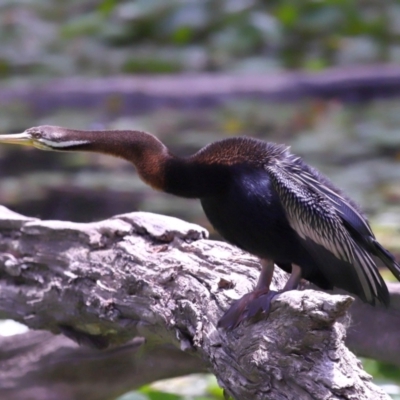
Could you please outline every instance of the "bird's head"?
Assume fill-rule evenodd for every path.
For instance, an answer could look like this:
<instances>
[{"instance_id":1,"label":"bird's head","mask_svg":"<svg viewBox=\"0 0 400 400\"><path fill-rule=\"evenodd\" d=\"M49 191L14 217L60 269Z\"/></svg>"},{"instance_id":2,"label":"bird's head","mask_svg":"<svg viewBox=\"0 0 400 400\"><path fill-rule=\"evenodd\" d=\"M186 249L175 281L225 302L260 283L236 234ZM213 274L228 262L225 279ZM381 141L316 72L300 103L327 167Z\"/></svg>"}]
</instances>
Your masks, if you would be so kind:
<instances>
[{"instance_id":1,"label":"bird's head","mask_svg":"<svg viewBox=\"0 0 400 400\"><path fill-rule=\"evenodd\" d=\"M81 137L77 131L72 130L56 126L44 125L42 126L30 128L21 133L0 135L0 143L6 143L31 146L44 150L65 151L90 143L90 141Z\"/></svg>"}]
</instances>

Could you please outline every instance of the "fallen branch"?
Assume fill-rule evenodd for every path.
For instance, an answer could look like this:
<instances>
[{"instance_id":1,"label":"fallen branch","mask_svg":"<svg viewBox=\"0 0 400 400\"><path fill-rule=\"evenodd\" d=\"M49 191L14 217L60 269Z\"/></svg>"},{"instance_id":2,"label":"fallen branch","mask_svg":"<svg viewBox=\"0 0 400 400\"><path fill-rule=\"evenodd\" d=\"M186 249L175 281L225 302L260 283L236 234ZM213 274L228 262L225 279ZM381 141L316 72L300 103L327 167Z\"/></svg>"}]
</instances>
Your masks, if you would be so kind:
<instances>
[{"instance_id":1,"label":"fallen branch","mask_svg":"<svg viewBox=\"0 0 400 400\"><path fill-rule=\"evenodd\" d=\"M148 345L144 339L139 337L134 339L127 344L113 349L100 351L79 345L62 335L55 335L45 331L30 331L24 334L0 338L0 395L2 399L13 400L70 400L74 399L97 400L109 400L155 380L163 379L198 372L206 372L205 364L198 358L181 351L175 347L161 344L157 346Z\"/></svg>"},{"instance_id":2,"label":"fallen branch","mask_svg":"<svg viewBox=\"0 0 400 400\"><path fill-rule=\"evenodd\" d=\"M20 81L15 87L3 87L0 93L0 104L9 104L14 101L26 104L37 113L48 113L57 108L73 108L108 107L112 104L112 109L115 113L115 104L118 104L118 112L131 115L133 111L139 113L163 106L185 108L211 107L234 98L258 98L277 101L289 101L309 97L340 100L351 102L364 102L373 99L398 95L400 91L400 67L396 65L376 65L330 68L320 72L288 71L274 73L241 75L233 74L187 74L148 76L122 76L107 78L95 78L81 77L58 79L53 79L46 83L33 83L29 79L22 85Z\"/></svg>"},{"instance_id":3,"label":"fallen branch","mask_svg":"<svg viewBox=\"0 0 400 400\"><path fill-rule=\"evenodd\" d=\"M347 311L352 302L349 296L327 294L311 290L287 292L274 299L269 320L241 326L229 333L216 329L217 320L233 299L250 290L258 274L258 264L256 259L225 243L205 240L206 230L173 218L144 213L135 213L117 216L101 222L85 224L30 219L1 208L0 213L0 316L21 321L33 329L43 329L56 333L62 332L79 342L107 349L102 351L72 347L65 349L66 341L47 350L40 337L30 348L24 349L23 340L3 339L0 343L0 393L12 400L28 399L24 393L38 391L41 397L29 397L29 399L80 398L76 393L79 387L89 391L93 377L79 360L86 359L95 368L97 358L110 365L119 351L117 346L128 345L127 357L129 361L120 374L127 382L110 385L110 393L95 397L85 394L85 398L105 399L154 379L208 369L216 375L220 384L236 399L297 399L302 398L329 399L385 399L390 398L372 383L356 358L343 344L348 320ZM278 289L286 279L283 273L276 271L273 284ZM167 362L162 365L142 362L152 355L158 360L162 360L164 350ZM176 368L174 357L188 362L186 368ZM98 369L95 375L98 379L107 379L108 371L102 374ZM48 365L59 365L58 375ZM76 374L82 368L78 384ZM25 365L22 359L26 353Z\"/></svg>"},{"instance_id":4,"label":"fallen branch","mask_svg":"<svg viewBox=\"0 0 400 400\"><path fill-rule=\"evenodd\" d=\"M391 297L391 304L389 308L377 307L373 307L358 300L354 304L350 309L351 317L351 322L347 332L346 345L359 356L367 357L375 359L395 365L400 368L400 284L396 283L389 283L388 286Z\"/></svg>"}]
</instances>

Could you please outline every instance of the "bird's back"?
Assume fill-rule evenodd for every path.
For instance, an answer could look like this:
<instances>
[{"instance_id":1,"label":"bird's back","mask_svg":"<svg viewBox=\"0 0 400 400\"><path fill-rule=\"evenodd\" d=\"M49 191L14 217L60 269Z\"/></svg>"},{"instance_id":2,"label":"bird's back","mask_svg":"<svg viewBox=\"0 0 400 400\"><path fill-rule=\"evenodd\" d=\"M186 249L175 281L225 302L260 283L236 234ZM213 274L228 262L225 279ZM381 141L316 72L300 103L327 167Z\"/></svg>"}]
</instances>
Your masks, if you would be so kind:
<instances>
[{"instance_id":1,"label":"bird's back","mask_svg":"<svg viewBox=\"0 0 400 400\"><path fill-rule=\"evenodd\" d=\"M201 162L208 162L222 164L230 171L224 190L217 195L201 199L204 210L210 221L225 239L247 251L260 257L273 259L279 265L298 264L302 269L303 277L323 288L339 287L357 295L367 302L373 303L378 302L387 304L389 300L387 288L378 271L375 262L376 258L381 259L400 281L400 268L391 254L377 242L365 218L355 203L334 186L330 180L289 152L287 147L248 138L236 138L217 142L208 146L194 156Z\"/></svg>"}]
</instances>

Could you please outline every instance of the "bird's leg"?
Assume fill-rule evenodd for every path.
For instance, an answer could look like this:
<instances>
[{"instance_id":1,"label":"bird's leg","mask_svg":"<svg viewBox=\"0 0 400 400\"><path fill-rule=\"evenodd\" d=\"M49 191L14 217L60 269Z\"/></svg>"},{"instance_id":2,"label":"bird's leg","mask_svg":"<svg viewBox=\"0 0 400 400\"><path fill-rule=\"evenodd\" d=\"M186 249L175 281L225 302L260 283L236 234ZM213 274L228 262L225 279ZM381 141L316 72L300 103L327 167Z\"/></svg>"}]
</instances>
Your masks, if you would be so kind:
<instances>
[{"instance_id":1,"label":"bird's leg","mask_svg":"<svg viewBox=\"0 0 400 400\"><path fill-rule=\"evenodd\" d=\"M273 291L271 290L260 292L258 296L251 301L247 306L245 313L245 318L252 318L258 316L261 314L265 317L269 315L271 304L272 299L278 294L288 291L293 290L297 288L301 279L302 274L301 269L298 265L292 263L292 272L290 276L283 289L278 291Z\"/></svg>"},{"instance_id":2,"label":"bird's leg","mask_svg":"<svg viewBox=\"0 0 400 400\"><path fill-rule=\"evenodd\" d=\"M292 272L289 278L284 287L280 292L283 292L292 290L297 289L302 277L302 272L300 267L296 264L292 264Z\"/></svg>"},{"instance_id":3,"label":"bird's leg","mask_svg":"<svg viewBox=\"0 0 400 400\"><path fill-rule=\"evenodd\" d=\"M260 261L263 267L255 290L245 295L240 299L234 302L227 312L223 316L219 321L218 326L228 330L234 329L236 327L243 321L260 315L260 314L268 316L270 309L272 299L278 294L287 291L293 290L297 288L302 276L301 269L298 265L292 263L292 273L282 290L278 291L271 291L269 288L272 278L274 266L273 261L264 259Z\"/></svg>"},{"instance_id":4,"label":"bird's leg","mask_svg":"<svg viewBox=\"0 0 400 400\"><path fill-rule=\"evenodd\" d=\"M262 269L256 286L255 291L260 290L265 290L266 288L268 291L272 280L274 269L274 263L272 260L266 259L260 259L260 263L262 267Z\"/></svg>"},{"instance_id":5,"label":"bird's leg","mask_svg":"<svg viewBox=\"0 0 400 400\"><path fill-rule=\"evenodd\" d=\"M235 301L218 322L218 326L228 330L230 330L238 326L241 322L257 313L259 308L254 302L264 295L269 292L270 282L271 284L274 268L274 261L267 259L262 259L260 260L262 268L256 287L253 291L248 293L239 299ZM258 307L254 314L254 306Z\"/></svg>"}]
</instances>

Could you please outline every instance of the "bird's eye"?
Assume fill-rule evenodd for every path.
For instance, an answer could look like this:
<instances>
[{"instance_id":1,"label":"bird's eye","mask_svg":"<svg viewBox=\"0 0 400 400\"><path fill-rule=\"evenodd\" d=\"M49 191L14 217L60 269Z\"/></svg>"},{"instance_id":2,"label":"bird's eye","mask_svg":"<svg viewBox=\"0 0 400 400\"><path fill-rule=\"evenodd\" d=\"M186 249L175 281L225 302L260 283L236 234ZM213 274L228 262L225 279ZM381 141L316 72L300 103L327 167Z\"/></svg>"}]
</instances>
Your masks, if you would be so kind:
<instances>
[{"instance_id":1,"label":"bird's eye","mask_svg":"<svg viewBox=\"0 0 400 400\"><path fill-rule=\"evenodd\" d=\"M29 133L31 137L35 139L39 139L41 137L41 133L37 131L28 131L30 130L26 131Z\"/></svg>"}]
</instances>

